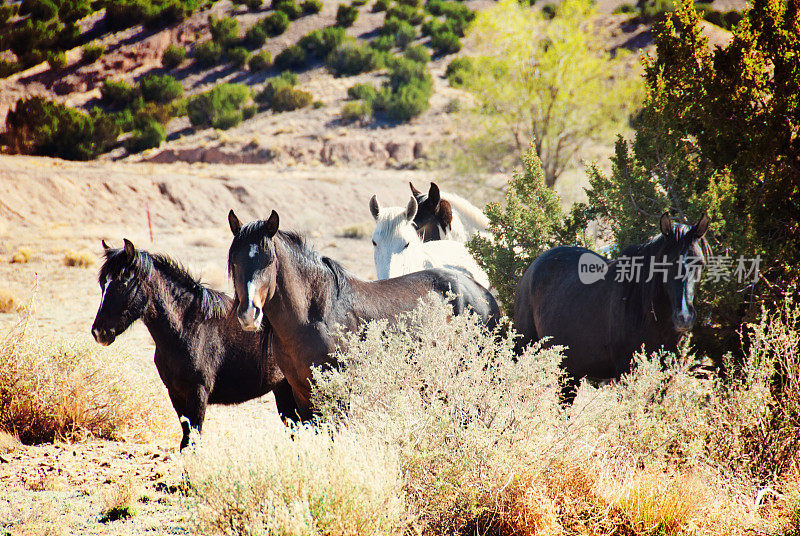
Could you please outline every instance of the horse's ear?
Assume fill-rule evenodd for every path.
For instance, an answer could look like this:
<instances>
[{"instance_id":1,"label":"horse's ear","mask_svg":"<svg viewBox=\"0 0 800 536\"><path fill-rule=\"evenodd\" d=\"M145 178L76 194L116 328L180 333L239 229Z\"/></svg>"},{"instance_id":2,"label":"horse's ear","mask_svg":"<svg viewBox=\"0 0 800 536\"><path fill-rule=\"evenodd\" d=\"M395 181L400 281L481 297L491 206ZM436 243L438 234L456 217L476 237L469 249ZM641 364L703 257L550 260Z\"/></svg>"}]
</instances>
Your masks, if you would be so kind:
<instances>
[{"instance_id":1,"label":"horse's ear","mask_svg":"<svg viewBox=\"0 0 800 536\"><path fill-rule=\"evenodd\" d=\"M124 251L126 255L127 260L132 264L136 262L137 256L135 248L132 242L126 238L123 239L124 245Z\"/></svg>"},{"instance_id":2,"label":"horse's ear","mask_svg":"<svg viewBox=\"0 0 800 536\"><path fill-rule=\"evenodd\" d=\"M373 195L369 201L369 205L370 211L374 219L377 220L380 212L380 206L376 195Z\"/></svg>"},{"instance_id":3,"label":"horse's ear","mask_svg":"<svg viewBox=\"0 0 800 536\"><path fill-rule=\"evenodd\" d=\"M692 230L693 234L697 239L702 238L707 231L709 226L710 220L707 214L705 211L700 219L695 225Z\"/></svg>"},{"instance_id":4,"label":"horse's ear","mask_svg":"<svg viewBox=\"0 0 800 536\"><path fill-rule=\"evenodd\" d=\"M452 207L450 203L446 200L441 200L437 209L436 214L441 226L445 230L450 229L452 224L453 218Z\"/></svg>"},{"instance_id":5,"label":"horse's ear","mask_svg":"<svg viewBox=\"0 0 800 536\"><path fill-rule=\"evenodd\" d=\"M409 183L412 194L416 197L422 194L422 192L415 188L413 184L414 183L410 181Z\"/></svg>"},{"instance_id":6,"label":"horse's ear","mask_svg":"<svg viewBox=\"0 0 800 536\"><path fill-rule=\"evenodd\" d=\"M440 195L440 191L437 184L432 182L429 189L428 198L430 201L432 206L435 207L439 204L441 198Z\"/></svg>"},{"instance_id":7,"label":"horse's ear","mask_svg":"<svg viewBox=\"0 0 800 536\"><path fill-rule=\"evenodd\" d=\"M239 231L240 231L242 226L241 222L232 209L228 213L228 221L232 232L234 236L238 235Z\"/></svg>"},{"instance_id":8,"label":"horse's ear","mask_svg":"<svg viewBox=\"0 0 800 536\"><path fill-rule=\"evenodd\" d=\"M111 249L105 241L106 240L102 239L101 242L102 245L104 250L107 251Z\"/></svg>"},{"instance_id":9,"label":"horse's ear","mask_svg":"<svg viewBox=\"0 0 800 536\"><path fill-rule=\"evenodd\" d=\"M266 229L267 237L270 238L274 237L278 230L279 226L279 218L278 213L273 209L270 216L266 222Z\"/></svg>"},{"instance_id":10,"label":"horse's ear","mask_svg":"<svg viewBox=\"0 0 800 536\"><path fill-rule=\"evenodd\" d=\"M416 199L412 196L409 201L406 208L405 214L407 221L412 222L417 213L418 205Z\"/></svg>"},{"instance_id":11,"label":"horse's ear","mask_svg":"<svg viewBox=\"0 0 800 536\"><path fill-rule=\"evenodd\" d=\"M660 219L660 225L661 231L664 236L670 236L673 232L673 226L668 212L664 212Z\"/></svg>"}]
</instances>

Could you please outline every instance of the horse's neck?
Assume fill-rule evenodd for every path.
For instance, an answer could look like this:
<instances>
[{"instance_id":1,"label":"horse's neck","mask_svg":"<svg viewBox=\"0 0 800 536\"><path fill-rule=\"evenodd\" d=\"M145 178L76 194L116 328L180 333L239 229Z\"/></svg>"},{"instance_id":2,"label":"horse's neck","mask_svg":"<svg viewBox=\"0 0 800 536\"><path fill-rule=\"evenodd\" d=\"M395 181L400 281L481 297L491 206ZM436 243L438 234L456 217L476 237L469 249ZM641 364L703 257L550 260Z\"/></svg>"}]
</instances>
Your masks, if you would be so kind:
<instances>
[{"instance_id":1,"label":"horse's neck","mask_svg":"<svg viewBox=\"0 0 800 536\"><path fill-rule=\"evenodd\" d=\"M185 298L187 294L191 295L191 291L171 282L167 282L166 276L154 267L148 279L143 284L148 288L149 301L142 319L151 334L157 346L161 343L173 343L186 329L191 320L185 313L193 300Z\"/></svg>"}]
</instances>

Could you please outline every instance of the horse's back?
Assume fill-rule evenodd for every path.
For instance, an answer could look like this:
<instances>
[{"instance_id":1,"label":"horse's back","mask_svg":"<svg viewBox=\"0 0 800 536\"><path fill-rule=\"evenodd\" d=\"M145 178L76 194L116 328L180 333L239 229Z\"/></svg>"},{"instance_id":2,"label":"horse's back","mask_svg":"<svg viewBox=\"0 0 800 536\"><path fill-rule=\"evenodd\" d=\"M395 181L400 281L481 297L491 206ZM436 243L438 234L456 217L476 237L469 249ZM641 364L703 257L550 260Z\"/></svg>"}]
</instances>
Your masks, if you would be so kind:
<instances>
[{"instance_id":1,"label":"horse's back","mask_svg":"<svg viewBox=\"0 0 800 536\"><path fill-rule=\"evenodd\" d=\"M469 276L457 271L446 269L435 269L422 272L430 274L434 291L445 297L450 293L454 296L450 303L453 307L454 314L462 314L469 309L479 316L490 328L494 328L501 316L501 312L498 303L489 291Z\"/></svg>"}]
</instances>

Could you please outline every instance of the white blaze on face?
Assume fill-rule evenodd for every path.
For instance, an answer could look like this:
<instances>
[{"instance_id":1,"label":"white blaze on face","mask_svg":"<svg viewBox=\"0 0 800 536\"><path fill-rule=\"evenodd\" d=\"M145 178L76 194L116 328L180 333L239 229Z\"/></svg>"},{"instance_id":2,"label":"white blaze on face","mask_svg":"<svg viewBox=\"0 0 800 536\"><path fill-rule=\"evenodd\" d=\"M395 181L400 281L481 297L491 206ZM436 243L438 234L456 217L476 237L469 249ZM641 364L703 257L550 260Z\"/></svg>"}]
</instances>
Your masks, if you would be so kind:
<instances>
[{"instance_id":1,"label":"white blaze on face","mask_svg":"<svg viewBox=\"0 0 800 536\"><path fill-rule=\"evenodd\" d=\"M250 246L249 253L249 257L253 259L256 255L258 250L258 245L256 244L251 244Z\"/></svg>"},{"instance_id":2,"label":"white blaze on face","mask_svg":"<svg viewBox=\"0 0 800 536\"><path fill-rule=\"evenodd\" d=\"M372 239L375 244L373 253L377 279L385 279L424 269L424 258L420 247L422 242L413 226L406 218L406 209L402 207L387 207L381 209Z\"/></svg>"},{"instance_id":3,"label":"white blaze on face","mask_svg":"<svg viewBox=\"0 0 800 536\"><path fill-rule=\"evenodd\" d=\"M98 310L102 309L107 292L109 283L108 279L105 279L101 284L101 299L100 304Z\"/></svg>"}]
</instances>

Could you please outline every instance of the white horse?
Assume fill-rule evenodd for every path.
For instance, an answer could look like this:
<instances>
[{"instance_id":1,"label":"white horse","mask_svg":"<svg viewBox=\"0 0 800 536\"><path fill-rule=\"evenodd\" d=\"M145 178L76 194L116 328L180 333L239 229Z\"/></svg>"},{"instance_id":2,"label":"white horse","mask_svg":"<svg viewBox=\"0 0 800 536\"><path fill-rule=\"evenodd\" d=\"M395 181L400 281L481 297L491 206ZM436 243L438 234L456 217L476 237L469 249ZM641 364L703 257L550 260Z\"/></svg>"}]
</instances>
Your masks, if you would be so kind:
<instances>
[{"instance_id":1,"label":"white horse","mask_svg":"<svg viewBox=\"0 0 800 536\"><path fill-rule=\"evenodd\" d=\"M475 234L485 231L489 225L489 221L482 211L460 196L450 193L441 193L436 183L431 183L428 194L424 194L409 183L413 195L418 205L418 210L414 220L418 232L424 241L441 240L455 240L461 242L465 242Z\"/></svg>"},{"instance_id":2,"label":"white horse","mask_svg":"<svg viewBox=\"0 0 800 536\"><path fill-rule=\"evenodd\" d=\"M469 276L485 288L489 288L489 280L487 276L467 250L463 243L451 240L422 241L413 223L418 207L416 200L413 196L406 207L381 207L376 196L372 196L369 204L371 212L377 223L372 238L374 249L374 260L378 279L386 279L430 268L444 268L459 271Z\"/></svg>"}]
</instances>

